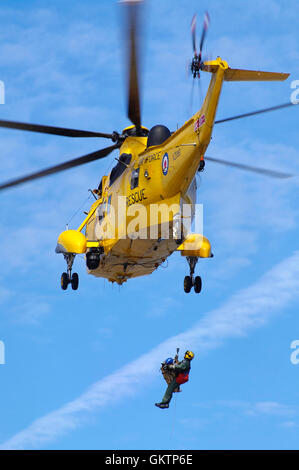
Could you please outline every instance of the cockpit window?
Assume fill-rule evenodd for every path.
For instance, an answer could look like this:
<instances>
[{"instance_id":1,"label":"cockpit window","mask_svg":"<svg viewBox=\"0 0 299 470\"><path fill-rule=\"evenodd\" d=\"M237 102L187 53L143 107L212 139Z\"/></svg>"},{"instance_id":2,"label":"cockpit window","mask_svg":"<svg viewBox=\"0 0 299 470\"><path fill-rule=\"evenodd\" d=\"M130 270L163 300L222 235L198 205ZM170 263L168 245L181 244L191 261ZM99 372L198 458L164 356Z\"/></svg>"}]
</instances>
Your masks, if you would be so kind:
<instances>
[{"instance_id":1,"label":"cockpit window","mask_svg":"<svg viewBox=\"0 0 299 470\"><path fill-rule=\"evenodd\" d=\"M112 170L110 174L110 180L109 185L111 186L116 180L116 179L120 177L130 163L133 155L124 153L122 154L121 154L118 160L118 162Z\"/></svg>"},{"instance_id":2,"label":"cockpit window","mask_svg":"<svg viewBox=\"0 0 299 470\"><path fill-rule=\"evenodd\" d=\"M140 168L135 168L137 169L134 169L131 175L131 190L136 189L134 188L138 187L139 181L139 176Z\"/></svg>"},{"instance_id":3,"label":"cockpit window","mask_svg":"<svg viewBox=\"0 0 299 470\"><path fill-rule=\"evenodd\" d=\"M102 179L98 187L98 194L100 198L102 195L102 187L103 185L102 184L103 182Z\"/></svg>"}]
</instances>

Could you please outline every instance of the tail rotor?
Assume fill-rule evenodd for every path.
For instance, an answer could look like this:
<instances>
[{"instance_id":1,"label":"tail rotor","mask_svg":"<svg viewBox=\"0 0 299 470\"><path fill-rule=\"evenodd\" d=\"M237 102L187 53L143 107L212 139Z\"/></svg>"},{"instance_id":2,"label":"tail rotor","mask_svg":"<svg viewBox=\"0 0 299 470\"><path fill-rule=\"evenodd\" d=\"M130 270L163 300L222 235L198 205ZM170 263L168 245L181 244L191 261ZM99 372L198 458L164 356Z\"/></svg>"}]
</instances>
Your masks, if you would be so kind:
<instances>
[{"instance_id":1,"label":"tail rotor","mask_svg":"<svg viewBox=\"0 0 299 470\"><path fill-rule=\"evenodd\" d=\"M199 54L200 62L202 62L202 55L203 47L205 39L210 23L210 18L208 12L205 12L204 19L203 28L201 37L200 44Z\"/></svg>"},{"instance_id":2,"label":"tail rotor","mask_svg":"<svg viewBox=\"0 0 299 470\"><path fill-rule=\"evenodd\" d=\"M193 78L200 78L200 71L203 63L202 58L203 47L210 22L210 18L208 12L205 12L204 18L203 27L200 40L199 52L197 52L196 43L196 30L197 18L196 14L193 16L191 24L191 34L193 51L194 55L192 59L190 67Z\"/></svg>"},{"instance_id":3,"label":"tail rotor","mask_svg":"<svg viewBox=\"0 0 299 470\"><path fill-rule=\"evenodd\" d=\"M193 52L193 56L191 61L189 64L189 73L193 78L191 91L190 98L190 112L192 113L193 102L194 96L194 79L200 79L200 73L202 69L203 63L203 49L206 37L210 22L208 12L206 12L204 16L203 27L202 32L200 37L199 50L197 49L196 32L197 20L197 16L195 13L191 22L191 36ZM200 102L203 100L203 95L200 80L198 80L198 91Z\"/></svg>"}]
</instances>

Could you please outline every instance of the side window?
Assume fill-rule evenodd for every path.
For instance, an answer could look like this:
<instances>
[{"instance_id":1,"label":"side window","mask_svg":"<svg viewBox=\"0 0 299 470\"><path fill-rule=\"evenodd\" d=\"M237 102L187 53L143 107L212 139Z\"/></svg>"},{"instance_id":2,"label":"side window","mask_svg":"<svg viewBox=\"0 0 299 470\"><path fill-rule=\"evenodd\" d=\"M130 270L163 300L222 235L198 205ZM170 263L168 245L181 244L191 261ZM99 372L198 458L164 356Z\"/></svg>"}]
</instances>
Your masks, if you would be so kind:
<instances>
[{"instance_id":1,"label":"side window","mask_svg":"<svg viewBox=\"0 0 299 470\"><path fill-rule=\"evenodd\" d=\"M140 168L136 168L138 169L134 169L131 175L131 190L136 188L137 186L138 188L139 180L139 176Z\"/></svg>"},{"instance_id":2,"label":"side window","mask_svg":"<svg viewBox=\"0 0 299 470\"><path fill-rule=\"evenodd\" d=\"M106 201L104 200L100 205L98 208L98 213L99 221L101 222L102 218L103 219L105 215L105 207Z\"/></svg>"},{"instance_id":3,"label":"side window","mask_svg":"<svg viewBox=\"0 0 299 470\"><path fill-rule=\"evenodd\" d=\"M112 196L111 194L108 199L107 210L107 214L109 214L110 210Z\"/></svg>"}]
</instances>

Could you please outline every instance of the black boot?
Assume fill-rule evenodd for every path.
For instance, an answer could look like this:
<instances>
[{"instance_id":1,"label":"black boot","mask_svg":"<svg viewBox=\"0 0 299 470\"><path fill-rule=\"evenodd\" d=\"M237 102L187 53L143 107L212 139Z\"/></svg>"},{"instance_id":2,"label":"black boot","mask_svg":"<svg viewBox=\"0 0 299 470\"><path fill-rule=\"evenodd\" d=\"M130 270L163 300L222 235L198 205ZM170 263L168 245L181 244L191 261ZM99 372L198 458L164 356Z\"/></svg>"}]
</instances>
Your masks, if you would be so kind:
<instances>
[{"instance_id":1,"label":"black boot","mask_svg":"<svg viewBox=\"0 0 299 470\"><path fill-rule=\"evenodd\" d=\"M164 403L163 402L159 403L155 403L155 407L156 406L162 409L167 408L169 408L169 404L168 403Z\"/></svg>"}]
</instances>

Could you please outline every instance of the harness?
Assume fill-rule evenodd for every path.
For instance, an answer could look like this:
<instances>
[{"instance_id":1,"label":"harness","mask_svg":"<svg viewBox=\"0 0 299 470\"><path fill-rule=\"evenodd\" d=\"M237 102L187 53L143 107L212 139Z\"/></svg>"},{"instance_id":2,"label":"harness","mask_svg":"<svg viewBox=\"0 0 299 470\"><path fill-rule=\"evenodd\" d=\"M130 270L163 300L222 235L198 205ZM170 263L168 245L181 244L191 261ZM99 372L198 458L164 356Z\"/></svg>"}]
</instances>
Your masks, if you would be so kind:
<instances>
[{"instance_id":1,"label":"harness","mask_svg":"<svg viewBox=\"0 0 299 470\"><path fill-rule=\"evenodd\" d=\"M189 369L188 371L179 373L176 378L176 382L180 385L186 383L189 379Z\"/></svg>"}]
</instances>

